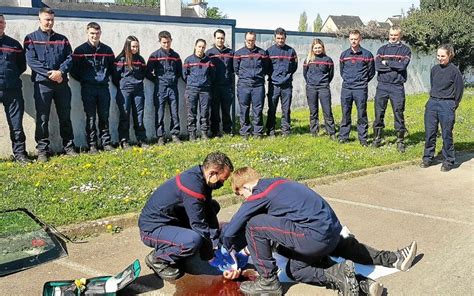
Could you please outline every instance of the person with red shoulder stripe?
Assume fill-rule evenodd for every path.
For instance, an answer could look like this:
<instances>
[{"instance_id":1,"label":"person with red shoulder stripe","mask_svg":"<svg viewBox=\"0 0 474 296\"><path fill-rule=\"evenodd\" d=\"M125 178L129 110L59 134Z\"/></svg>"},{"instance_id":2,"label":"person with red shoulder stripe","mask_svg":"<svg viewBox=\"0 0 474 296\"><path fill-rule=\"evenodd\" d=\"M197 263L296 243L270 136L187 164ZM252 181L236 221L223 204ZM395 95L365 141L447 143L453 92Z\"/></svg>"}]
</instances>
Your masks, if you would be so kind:
<instances>
[{"instance_id":1,"label":"person with red shoulder stripe","mask_svg":"<svg viewBox=\"0 0 474 296\"><path fill-rule=\"evenodd\" d=\"M381 295L383 288L379 283L355 274L354 262L365 264L374 264L397 268L404 271L409 269L416 255L416 241L412 242L408 247L396 252L380 251L358 242L340 222L334 211L326 200L307 186L297 182L282 178L262 178L259 173L247 166L236 170L232 177L232 189L236 194L246 199L228 224L223 227L221 235L221 242L227 253L237 252L246 246L259 276L256 281L249 281L241 283L240 290L246 295L258 295L267 293L271 295L280 295L283 291L277 275L278 269L272 251L277 244L276 251L289 259L286 270L289 277L298 282L320 285L328 285L340 291L345 295L359 295L359 289L369 295ZM240 269L224 272L225 278L234 279L240 275ZM348 260L335 264L328 256L342 257Z\"/></svg>"},{"instance_id":2,"label":"person with red shoulder stripe","mask_svg":"<svg viewBox=\"0 0 474 296\"><path fill-rule=\"evenodd\" d=\"M24 164L31 162L27 157L26 146L26 137L23 128L24 102L22 91L22 82L20 76L26 69L25 53L20 43L16 40L10 37L5 34L6 23L5 16L0 13L0 102L4 104L5 113L9 128L13 152L15 161Z\"/></svg>"},{"instance_id":3,"label":"person with red shoulder stripe","mask_svg":"<svg viewBox=\"0 0 474 296\"><path fill-rule=\"evenodd\" d=\"M140 45L137 37L132 35L127 37L122 51L115 60L112 74L113 82L117 88L116 100L119 111L119 122L118 129L120 146L125 150L130 148L129 142L130 138L129 132L130 126L130 113L132 112L135 133L138 143L141 147L147 146L146 141L146 132L144 122L144 108L145 104L144 87L143 81L146 74L146 64L144 59L140 54Z\"/></svg>"},{"instance_id":4,"label":"person with red shoulder stripe","mask_svg":"<svg viewBox=\"0 0 474 296\"><path fill-rule=\"evenodd\" d=\"M38 157L37 161L42 162L48 161L51 154L50 148L49 131L49 118L52 100L54 101L59 121L59 127L62 140L62 145L66 154L72 156L78 155L75 151L73 129L70 116L71 110L71 92L68 82L68 75L72 66L72 49L69 41L65 36L53 31L55 12L48 7L44 7L39 10L39 29L25 36L24 43L26 60L28 65L32 70L31 79L34 84L34 97L36 113L36 122L35 139L37 143L36 148L38 153Z\"/></svg>"},{"instance_id":5,"label":"person with red shoulder stripe","mask_svg":"<svg viewBox=\"0 0 474 296\"><path fill-rule=\"evenodd\" d=\"M81 83L81 94L86 116L86 138L89 148L89 152L93 154L98 153L98 138L100 137L102 147L106 151L110 151L114 149L112 145L109 129L109 114L110 104L109 77L112 73L114 65L115 57L114 53L110 47L100 41L100 38L102 33L100 25L95 22L90 22L87 26L87 32L88 40L76 48L73 53L73 67L70 74ZM97 135L96 120L98 116L98 125L99 135Z\"/></svg>"},{"instance_id":6,"label":"person with red shoulder stripe","mask_svg":"<svg viewBox=\"0 0 474 296\"><path fill-rule=\"evenodd\" d=\"M138 224L142 241L146 245L155 249L145 258L146 264L160 277L165 280L177 279L182 273L179 263L186 258L192 256L198 252L203 260L211 260L214 256L213 248L217 247L219 239L219 224L216 216L220 209L218 202L212 199L212 191L221 188L233 170L233 165L228 156L220 152L213 152L207 155L202 165L195 166L166 181L153 192L140 214Z\"/></svg>"},{"instance_id":7,"label":"person with red shoulder stripe","mask_svg":"<svg viewBox=\"0 0 474 296\"><path fill-rule=\"evenodd\" d=\"M212 87L215 81L215 66L212 62L209 56L205 55L206 43L205 39L197 39L195 43L194 53L186 58L183 65L183 73L182 77L186 84L185 97L187 108L187 127L189 135L189 139L192 141L196 140L196 131L198 108L199 106L199 119L201 135L202 140L208 140L208 134L211 104L212 100L211 95L212 91Z\"/></svg>"},{"instance_id":8,"label":"person with red shoulder stripe","mask_svg":"<svg viewBox=\"0 0 474 296\"><path fill-rule=\"evenodd\" d=\"M325 46L322 40L317 38L313 40L307 57L304 62L303 67L303 73L306 83L306 93L308 106L310 110L310 132L312 136L317 136L319 132L319 101L323 111L326 132L332 140L337 140L335 135L336 131L332 110L330 84L334 76L334 64L332 59L326 55Z\"/></svg>"},{"instance_id":9,"label":"person with red shoulder stripe","mask_svg":"<svg viewBox=\"0 0 474 296\"><path fill-rule=\"evenodd\" d=\"M153 100L155 107L155 127L159 145L163 145L166 143L165 138L165 130L164 121L166 104L169 104L170 118L170 130L172 142L180 143L179 93L178 90L178 81L182 74L182 62L179 54L171 48L172 40L170 32L166 31L162 31L158 33L159 42L161 47L150 55L147 64L147 69L146 78L153 82L155 86Z\"/></svg>"},{"instance_id":10,"label":"person with red shoulder stripe","mask_svg":"<svg viewBox=\"0 0 474 296\"><path fill-rule=\"evenodd\" d=\"M378 49L375 59L375 67L378 73L377 78L378 83L374 100L375 113L375 117L373 125L374 135L374 139L372 146L376 148L382 145L382 134L385 127L384 118L389 98L392 106L394 117L394 124L397 135L397 150L402 153L405 152L404 138L407 131L404 118L405 102L405 95L404 84L407 79L407 68L411 59L411 51L409 47L401 42L402 33L400 26L393 26L389 31L389 42Z\"/></svg>"}]
</instances>

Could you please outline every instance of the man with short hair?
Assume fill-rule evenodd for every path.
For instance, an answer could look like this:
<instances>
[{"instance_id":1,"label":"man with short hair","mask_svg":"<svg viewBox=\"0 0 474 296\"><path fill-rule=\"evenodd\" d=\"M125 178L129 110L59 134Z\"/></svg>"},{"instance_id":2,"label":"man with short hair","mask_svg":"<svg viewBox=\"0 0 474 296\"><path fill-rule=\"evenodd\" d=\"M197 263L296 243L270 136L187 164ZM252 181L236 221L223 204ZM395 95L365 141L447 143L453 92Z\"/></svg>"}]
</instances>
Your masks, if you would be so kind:
<instances>
[{"instance_id":1,"label":"man with short hair","mask_svg":"<svg viewBox=\"0 0 474 296\"><path fill-rule=\"evenodd\" d=\"M268 136L275 136L276 114L279 99L281 98L282 109L281 131L283 136L287 136L290 134L291 126L291 120L290 115L291 111L292 89L292 85L293 75L297 69L298 61L296 51L291 47L286 44L286 31L282 28L277 28L275 31L275 44L267 49L270 61L270 67L268 91L268 109L266 127Z\"/></svg>"},{"instance_id":2,"label":"man with short hair","mask_svg":"<svg viewBox=\"0 0 474 296\"><path fill-rule=\"evenodd\" d=\"M344 143L348 141L351 127L351 114L353 101L357 109L357 127L359 143L363 146L368 146L367 140L368 136L368 121L367 112L368 84L375 74L374 58L371 52L361 47L360 43L362 39L360 32L356 30L349 31L350 48L342 52L340 56L340 73L343 80L341 92L341 97L342 117L339 134L339 142Z\"/></svg>"},{"instance_id":3,"label":"man with short hair","mask_svg":"<svg viewBox=\"0 0 474 296\"><path fill-rule=\"evenodd\" d=\"M212 260L214 255L213 248L217 246L219 238L219 224L217 218L217 214L220 208L219 204L212 198L212 191L220 188L229 177L233 170L233 165L229 157L220 152L213 152L207 155L202 165L195 166L166 181L153 193L145 205L139 217L138 223L142 240L145 245L155 248L145 259L146 264L160 277L165 280L174 280L183 274L177 264L184 259L193 255L199 251L202 260Z\"/></svg>"},{"instance_id":4,"label":"man with short hair","mask_svg":"<svg viewBox=\"0 0 474 296\"><path fill-rule=\"evenodd\" d=\"M32 71L31 79L34 83L34 95L36 114L36 124L35 139L37 143L38 161L45 162L49 160L50 151L49 128L49 118L52 100L54 100L59 121L59 126L63 147L66 154L72 156L76 155L73 139L74 137L72 125L70 117L71 105L71 91L69 87L67 74L70 70L72 65L71 46L68 39L64 36L53 31L55 13L54 15L54 10L44 7L39 10L39 29L26 36L24 41L26 60Z\"/></svg>"},{"instance_id":5,"label":"man with short hair","mask_svg":"<svg viewBox=\"0 0 474 296\"><path fill-rule=\"evenodd\" d=\"M6 21L4 15L0 14L0 101L4 106L6 118L9 126L12 148L14 156L14 160L20 163L28 163L30 162L27 156L26 147L25 143L26 139L23 127L24 101L22 93L22 83L20 76L26 69L25 53L20 43L16 40L10 37L5 34Z\"/></svg>"},{"instance_id":6,"label":"man with short hair","mask_svg":"<svg viewBox=\"0 0 474 296\"><path fill-rule=\"evenodd\" d=\"M222 113L222 129L225 134L231 134L233 124L230 112L231 112L231 106L234 100L234 78L233 59L234 53L232 49L225 46L225 33L222 29L218 29L214 33L215 42L213 47L206 51L206 55L210 57L215 67L215 80L212 89L211 117L210 122L211 136L216 137L223 136L220 130L221 118Z\"/></svg>"},{"instance_id":7,"label":"man with short hair","mask_svg":"<svg viewBox=\"0 0 474 296\"><path fill-rule=\"evenodd\" d=\"M178 90L178 80L182 73L182 63L179 54L174 51L171 47L172 39L171 34L167 31L161 31L158 36L161 47L150 55L147 65L147 72L146 77L155 84L154 97L154 103L156 111L155 120L156 135L158 139L158 145L166 144L165 137L164 119L165 109L165 104L168 103L170 112L170 131L173 142L180 143L179 95Z\"/></svg>"},{"instance_id":8,"label":"man with short hair","mask_svg":"<svg viewBox=\"0 0 474 296\"><path fill-rule=\"evenodd\" d=\"M245 46L235 52L234 57L234 71L238 78L237 88L237 92L240 108L240 135L247 139L252 133L251 129L253 124L253 135L257 138L262 138L263 134L263 112L265 91L264 86L264 79L269 71L269 64L268 55L266 51L260 48L255 45L256 39L256 32L250 31L245 34ZM252 124L250 122L250 110L252 110Z\"/></svg>"},{"instance_id":9,"label":"man with short hair","mask_svg":"<svg viewBox=\"0 0 474 296\"><path fill-rule=\"evenodd\" d=\"M110 96L109 87L109 77L112 73L115 56L111 48L100 41L101 33L101 26L95 22L91 22L86 27L87 31L88 41L84 43L75 49L73 55L73 67L71 73L72 76L81 83L81 94L86 116L86 139L89 147L89 151L92 155L98 152L98 139L96 125L96 117L98 114L98 126L101 143L103 150L110 151L114 149L112 145L109 129Z\"/></svg>"},{"instance_id":10,"label":"man with short hair","mask_svg":"<svg viewBox=\"0 0 474 296\"><path fill-rule=\"evenodd\" d=\"M378 49L375 59L375 68L378 72L377 79L378 83L375 96L375 119L373 124L374 134L374 141L371 146L378 147L382 144L382 134L385 127L384 120L385 113L389 98L393 109L395 130L397 134L397 150L402 153L405 152L404 136L407 130L406 129L404 118L405 102L405 95L404 84L407 79L407 68L411 58L411 52L410 48L401 42L401 28L398 26L393 26L389 31L389 42Z\"/></svg>"}]
</instances>

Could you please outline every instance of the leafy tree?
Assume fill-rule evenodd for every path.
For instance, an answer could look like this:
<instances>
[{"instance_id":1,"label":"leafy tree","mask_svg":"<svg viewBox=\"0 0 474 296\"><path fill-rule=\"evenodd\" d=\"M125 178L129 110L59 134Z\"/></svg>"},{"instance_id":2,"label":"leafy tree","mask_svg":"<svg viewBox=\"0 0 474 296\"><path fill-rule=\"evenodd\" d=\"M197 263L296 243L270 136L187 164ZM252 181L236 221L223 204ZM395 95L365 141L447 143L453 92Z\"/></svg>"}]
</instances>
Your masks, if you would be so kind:
<instances>
[{"instance_id":1,"label":"leafy tree","mask_svg":"<svg viewBox=\"0 0 474 296\"><path fill-rule=\"evenodd\" d=\"M416 49L426 53L433 53L439 45L446 43L452 44L455 50L454 62L458 65L461 71L474 66L474 53L472 43L474 39L474 6L471 1L457 0L441 0L437 1L427 0L420 1L420 9L414 9L410 10L408 17L402 20L402 27L404 38L410 45Z\"/></svg>"},{"instance_id":2,"label":"leafy tree","mask_svg":"<svg viewBox=\"0 0 474 296\"><path fill-rule=\"evenodd\" d=\"M308 27L307 20L307 15L305 11L302 11L304 12L300 14L298 29L299 32L307 32Z\"/></svg>"},{"instance_id":3,"label":"leafy tree","mask_svg":"<svg viewBox=\"0 0 474 296\"><path fill-rule=\"evenodd\" d=\"M226 19L227 17L227 15L220 11L218 7L210 7L208 8L207 9L207 18L216 19Z\"/></svg>"},{"instance_id":4,"label":"leafy tree","mask_svg":"<svg viewBox=\"0 0 474 296\"><path fill-rule=\"evenodd\" d=\"M322 19L319 13L318 13L316 18L313 23L313 32L320 32L322 28L323 24Z\"/></svg>"},{"instance_id":5,"label":"leafy tree","mask_svg":"<svg viewBox=\"0 0 474 296\"><path fill-rule=\"evenodd\" d=\"M115 3L121 5L130 5L128 6L138 5L154 7L158 7L160 3L160 0L115 0Z\"/></svg>"}]
</instances>

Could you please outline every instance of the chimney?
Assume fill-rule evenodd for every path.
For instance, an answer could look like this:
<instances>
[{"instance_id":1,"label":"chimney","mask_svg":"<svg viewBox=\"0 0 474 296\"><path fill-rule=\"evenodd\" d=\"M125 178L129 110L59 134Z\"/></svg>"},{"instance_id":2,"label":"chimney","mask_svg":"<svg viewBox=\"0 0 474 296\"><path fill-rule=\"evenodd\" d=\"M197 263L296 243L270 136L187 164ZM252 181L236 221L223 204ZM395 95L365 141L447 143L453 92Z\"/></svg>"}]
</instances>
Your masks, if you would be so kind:
<instances>
[{"instance_id":1,"label":"chimney","mask_svg":"<svg viewBox=\"0 0 474 296\"><path fill-rule=\"evenodd\" d=\"M181 16L181 0L160 0L160 15L173 16Z\"/></svg>"},{"instance_id":2,"label":"chimney","mask_svg":"<svg viewBox=\"0 0 474 296\"><path fill-rule=\"evenodd\" d=\"M193 8L197 16L202 18L206 18L207 16L207 7L208 3L202 0L192 0L192 3L188 4L188 6Z\"/></svg>"}]
</instances>

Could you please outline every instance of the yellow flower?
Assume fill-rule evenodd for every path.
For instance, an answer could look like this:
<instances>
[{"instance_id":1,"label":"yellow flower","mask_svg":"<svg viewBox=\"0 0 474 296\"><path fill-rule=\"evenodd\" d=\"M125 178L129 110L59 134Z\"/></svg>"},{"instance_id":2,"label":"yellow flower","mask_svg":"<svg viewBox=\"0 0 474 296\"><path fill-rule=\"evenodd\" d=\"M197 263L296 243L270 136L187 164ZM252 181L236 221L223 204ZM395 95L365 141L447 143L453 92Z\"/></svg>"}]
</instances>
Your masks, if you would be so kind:
<instances>
[{"instance_id":1,"label":"yellow flower","mask_svg":"<svg viewBox=\"0 0 474 296\"><path fill-rule=\"evenodd\" d=\"M7 165L7 167L12 167L13 166L13 162L9 162L5 165Z\"/></svg>"},{"instance_id":2,"label":"yellow flower","mask_svg":"<svg viewBox=\"0 0 474 296\"><path fill-rule=\"evenodd\" d=\"M107 224L106 226L106 230L109 232L113 230L113 225L111 224Z\"/></svg>"},{"instance_id":3,"label":"yellow flower","mask_svg":"<svg viewBox=\"0 0 474 296\"><path fill-rule=\"evenodd\" d=\"M87 163L83 165L83 168L87 169L92 167L92 164L91 163Z\"/></svg>"},{"instance_id":4,"label":"yellow flower","mask_svg":"<svg viewBox=\"0 0 474 296\"><path fill-rule=\"evenodd\" d=\"M41 185L40 181L38 181L35 183L35 187L39 187Z\"/></svg>"}]
</instances>

